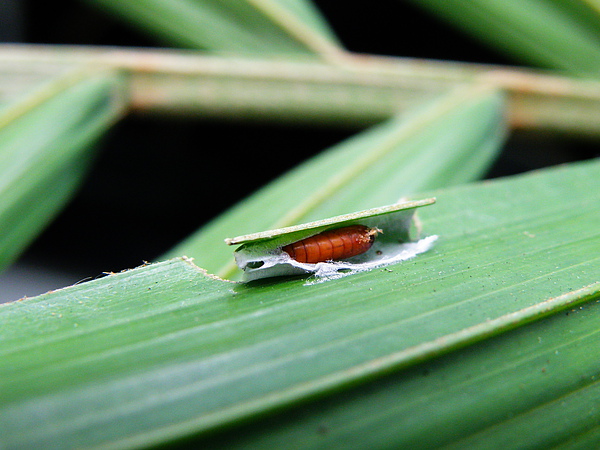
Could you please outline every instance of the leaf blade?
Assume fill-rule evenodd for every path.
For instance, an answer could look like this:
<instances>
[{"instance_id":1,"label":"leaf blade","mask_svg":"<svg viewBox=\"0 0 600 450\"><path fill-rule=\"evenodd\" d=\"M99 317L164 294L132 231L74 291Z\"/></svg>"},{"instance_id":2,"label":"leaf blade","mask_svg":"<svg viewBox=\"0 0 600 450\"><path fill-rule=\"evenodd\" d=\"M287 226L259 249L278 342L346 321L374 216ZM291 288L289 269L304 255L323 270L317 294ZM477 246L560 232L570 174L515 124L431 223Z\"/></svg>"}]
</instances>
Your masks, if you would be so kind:
<instances>
[{"instance_id":1,"label":"leaf blade","mask_svg":"<svg viewBox=\"0 0 600 450\"><path fill-rule=\"evenodd\" d=\"M411 448L445 447L450 448L496 448L519 441L520 445L535 448L582 443L583 447L597 441L597 413L592 405L598 401L596 374L599 303L596 301L511 331L399 373L395 373L350 390L289 409L280 414L194 441L197 445L220 446L231 448L263 448L280 446L292 439L308 449L332 445L339 447L377 447L383 445Z\"/></svg>"},{"instance_id":2,"label":"leaf blade","mask_svg":"<svg viewBox=\"0 0 600 450\"><path fill-rule=\"evenodd\" d=\"M228 237L315 220L330 216L397 202L402 196L428 189L471 180L479 176L491 162L499 149L505 133L505 124L503 116L503 99L500 93L476 86L471 89L454 91L420 110L405 120L401 117L387 122L333 148L292 171L259 191L204 227L166 255L170 257L184 254L197 260L199 265L220 276L227 277L236 273L229 251L222 243Z\"/></svg>"},{"instance_id":3,"label":"leaf blade","mask_svg":"<svg viewBox=\"0 0 600 450\"><path fill-rule=\"evenodd\" d=\"M0 348L0 393L6 397L0 400L3 434L33 445L57 442L74 446L82 442L133 442L145 445L234 424L301 401L348 387L426 360L598 296L599 213L597 193L600 164L596 161L493 182L461 186L436 192L438 203L422 214L424 232L440 231L440 242L432 251L392 269L358 274L348 281L304 286L300 280L251 285L237 285L209 278L184 261L172 260L0 308L0 319L4 325ZM38 420L39 433L24 425L29 421ZM518 192L529 192L518 203L510 200ZM47 415L42 424L38 414L43 403ZM42 341L31 330L46 330Z\"/></svg>"},{"instance_id":4,"label":"leaf blade","mask_svg":"<svg viewBox=\"0 0 600 450\"><path fill-rule=\"evenodd\" d=\"M447 19L482 41L524 61L538 66L562 70L578 75L597 77L597 70L600 46L600 35L595 27L590 27L587 22L598 22L598 16L581 4L579 7L552 1L507 1L485 0L470 2L460 0L448 2L432 0L424 2L418 1L413 3Z\"/></svg>"},{"instance_id":5,"label":"leaf blade","mask_svg":"<svg viewBox=\"0 0 600 450\"><path fill-rule=\"evenodd\" d=\"M25 99L5 109L2 118L3 126L0 130L0 221L0 267L5 267L14 259L48 222L55 213L68 199L84 174L91 155L85 151L124 113L125 105L122 78L114 73L83 74L78 70L52 82L47 92L42 90L34 93L32 100Z\"/></svg>"},{"instance_id":6,"label":"leaf blade","mask_svg":"<svg viewBox=\"0 0 600 450\"><path fill-rule=\"evenodd\" d=\"M327 24L318 11L307 1L292 3L281 0L261 0L227 1L200 0L192 2L177 0L146 0L135 2L122 2L111 0L87 0L110 10L134 24L170 42L189 48L204 49L215 52L243 54L262 54L295 56L334 55L342 51Z\"/></svg>"}]
</instances>

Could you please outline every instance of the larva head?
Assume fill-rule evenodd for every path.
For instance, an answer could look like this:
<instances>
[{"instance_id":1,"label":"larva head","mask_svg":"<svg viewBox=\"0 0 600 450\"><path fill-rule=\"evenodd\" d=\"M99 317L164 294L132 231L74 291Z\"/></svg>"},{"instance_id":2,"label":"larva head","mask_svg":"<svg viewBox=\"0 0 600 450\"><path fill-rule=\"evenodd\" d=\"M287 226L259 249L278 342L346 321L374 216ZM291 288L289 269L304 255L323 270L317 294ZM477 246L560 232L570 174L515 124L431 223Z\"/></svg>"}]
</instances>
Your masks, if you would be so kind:
<instances>
[{"instance_id":1,"label":"larva head","mask_svg":"<svg viewBox=\"0 0 600 450\"><path fill-rule=\"evenodd\" d=\"M371 240L371 242L374 242L376 236L381 233L382 235L384 231L376 227L373 227L368 229L368 235L370 236Z\"/></svg>"}]
</instances>

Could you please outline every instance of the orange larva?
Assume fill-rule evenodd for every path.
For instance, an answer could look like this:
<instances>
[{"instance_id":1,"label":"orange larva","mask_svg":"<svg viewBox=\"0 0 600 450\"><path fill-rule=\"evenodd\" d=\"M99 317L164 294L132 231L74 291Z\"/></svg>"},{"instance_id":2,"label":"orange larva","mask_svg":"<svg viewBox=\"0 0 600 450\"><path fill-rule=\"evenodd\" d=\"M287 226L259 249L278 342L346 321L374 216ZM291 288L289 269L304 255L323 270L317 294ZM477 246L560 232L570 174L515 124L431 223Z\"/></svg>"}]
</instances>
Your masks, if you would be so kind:
<instances>
[{"instance_id":1,"label":"orange larva","mask_svg":"<svg viewBox=\"0 0 600 450\"><path fill-rule=\"evenodd\" d=\"M371 228L361 225L353 225L331 230L327 230L321 233L293 243L283 247L282 250L288 254L292 259L302 263L311 263L311 264L333 260L343 260L364 253L369 250L373 243L376 235L380 230L376 228Z\"/></svg>"}]
</instances>

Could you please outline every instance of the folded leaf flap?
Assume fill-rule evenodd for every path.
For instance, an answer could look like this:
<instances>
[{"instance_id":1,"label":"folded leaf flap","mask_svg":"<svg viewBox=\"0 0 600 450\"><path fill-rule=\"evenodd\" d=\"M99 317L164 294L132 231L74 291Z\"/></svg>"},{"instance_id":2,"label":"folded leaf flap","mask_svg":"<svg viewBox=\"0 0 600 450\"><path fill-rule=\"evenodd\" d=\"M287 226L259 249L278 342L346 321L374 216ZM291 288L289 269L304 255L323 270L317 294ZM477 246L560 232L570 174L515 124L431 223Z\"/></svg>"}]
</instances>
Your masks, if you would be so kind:
<instances>
[{"instance_id":1,"label":"folded leaf flap","mask_svg":"<svg viewBox=\"0 0 600 450\"><path fill-rule=\"evenodd\" d=\"M429 198L420 200L398 203L394 204L342 215L298 225L244 235L232 238L226 238L225 241L228 245L233 245L242 244L270 239L294 233L309 230L313 233L307 233L304 237L316 234L322 230L334 225L345 225L357 220L377 216L388 214L398 211L405 210L410 210L435 203L435 198Z\"/></svg>"}]
</instances>

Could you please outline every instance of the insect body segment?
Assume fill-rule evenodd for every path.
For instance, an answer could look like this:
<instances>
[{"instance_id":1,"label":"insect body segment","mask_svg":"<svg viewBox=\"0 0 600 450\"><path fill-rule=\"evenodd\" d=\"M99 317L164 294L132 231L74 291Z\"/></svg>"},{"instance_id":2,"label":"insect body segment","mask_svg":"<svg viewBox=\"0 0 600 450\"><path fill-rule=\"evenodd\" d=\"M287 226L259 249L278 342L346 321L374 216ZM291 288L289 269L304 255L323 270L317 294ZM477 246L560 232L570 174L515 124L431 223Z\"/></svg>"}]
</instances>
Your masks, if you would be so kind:
<instances>
[{"instance_id":1,"label":"insect body segment","mask_svg":"<svg viewBox=\"0 0 600 450\"><path fill-rule=\"evenodd\" d=\"M320 262L335 260L341 260L362 254L370 249L375 239L375 237L380 230L376 228L371 228L361 225L354 225L331 230L327 230L321 233L293 243L283 247L282 250L288 254L291 258L301 263L305 263L314 264Z\"/></svg>"}]
</instances>

